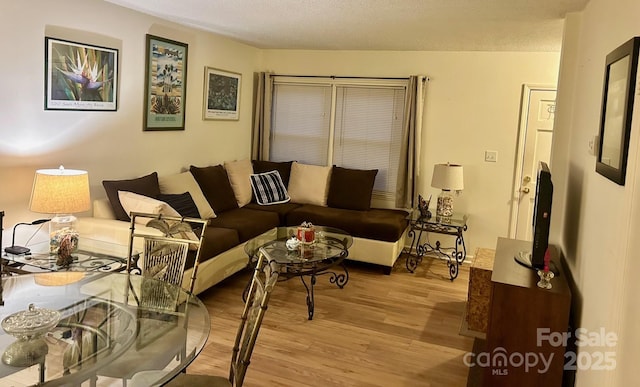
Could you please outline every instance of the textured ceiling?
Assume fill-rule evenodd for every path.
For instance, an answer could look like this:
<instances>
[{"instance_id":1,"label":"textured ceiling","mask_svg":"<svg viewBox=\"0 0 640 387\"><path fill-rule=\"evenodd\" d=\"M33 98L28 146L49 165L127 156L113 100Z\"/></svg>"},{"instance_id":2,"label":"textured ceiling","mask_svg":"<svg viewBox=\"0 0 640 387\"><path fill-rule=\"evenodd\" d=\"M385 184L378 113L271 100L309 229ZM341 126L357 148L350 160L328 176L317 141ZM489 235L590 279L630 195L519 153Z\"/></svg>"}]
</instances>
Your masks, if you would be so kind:
<instances>
[{"instance_id":1,"label":"textured ceiling","mask_svg":"<svg viewBox=\"0 0 640 387\"><path fill-rule=\"evenodd\" d=\"M179 23L213 32L264 49L361 50L478 51L559 51L561 46L563 19L566 13L581 10L589 0L178 0L104 0L109 2Z\"/></svg>"}]
</instances>

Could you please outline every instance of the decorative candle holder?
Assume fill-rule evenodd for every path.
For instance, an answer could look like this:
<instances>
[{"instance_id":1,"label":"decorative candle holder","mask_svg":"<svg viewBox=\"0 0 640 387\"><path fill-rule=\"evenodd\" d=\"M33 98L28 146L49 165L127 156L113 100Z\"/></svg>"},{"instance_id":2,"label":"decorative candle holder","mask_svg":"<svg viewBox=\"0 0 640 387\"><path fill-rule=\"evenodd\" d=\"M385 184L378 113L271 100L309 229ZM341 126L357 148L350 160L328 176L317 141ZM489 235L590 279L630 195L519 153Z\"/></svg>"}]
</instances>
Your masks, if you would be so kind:
<instances>
[{"instance_id":1,"label":"decorative candle holder","mask_svg":"<svg viewBox=\"0 0 640 387\"><path fill-rule=\"evenodd\" d=\"M552 285L550 281L554 278L554 273L551 271L538 270L537 273L540 278L540 279L537 284L538 287L545 289L551 289Z\"/></svg>"}]
</instances>

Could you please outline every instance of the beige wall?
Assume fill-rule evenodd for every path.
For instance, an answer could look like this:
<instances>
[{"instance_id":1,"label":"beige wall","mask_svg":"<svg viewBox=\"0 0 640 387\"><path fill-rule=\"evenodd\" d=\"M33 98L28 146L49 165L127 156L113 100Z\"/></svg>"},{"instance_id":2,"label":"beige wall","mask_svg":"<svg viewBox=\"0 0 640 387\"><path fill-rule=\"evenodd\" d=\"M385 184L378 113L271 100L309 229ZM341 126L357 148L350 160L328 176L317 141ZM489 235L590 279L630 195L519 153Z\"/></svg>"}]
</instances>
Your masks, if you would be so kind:
<instances>
[{"instance_id":1,"label":"beige wall","mask_svg":"<svg viewBox=\"0 0 640 387\"><path fill-rule=\"evenodd\" d=\"M29 1L7 0L0 14L0 39L4 47L13 47L11 59L1 61L5 89L12 98L2 98L3 124L0 128L0 180L6 189L0 190L0 208L6 211L5 227L40 216L27 211L34 170L41 168L54 168L60 166L89 170L92 198L104 196L101 180L136 177L153 171L173 173L192 164L205 165L248 156L250 152L252 74L259 69L268 69L281 74L301 74L405 77L411 74L427 74L431 79L427 91L423 133L423 156L421 163L420 193L436 195L438 191L429 187L433 163L450 161L465 165L465 190L458 200L458 208L471 214L467 245L470 254L478 246L494 246L496 237L507 235L521 89L523 83L555 85L560 53L418 52L310 51L260 50L211 34L181 26L97 0ZM44 63L44 35L118 48L120 56L120 87L118 112L43 111ZM189 44L186 131L142 132L145 37L147 33L163 36ZM242 73L241 119L233 122L202 120L203 70L205 65ZM498 150L498 162L490 164L483 161L484 150Z\"/></svg>"},{"instance_id":2,"label":"beige wall","mask_svg":"<svg viewBox=\"0 0 640 387\"><path fill-rule=\"evenodd\" d=\"M508 232L522 86L526 83L540 85L556 85L560 53L486 52L401 52L268 50L263 53L262 67L277 74L391 77L403 77L414 74L425 74L431 79L427 87L426 102L422 135L422 153L419 192L427 196L433 194L434 199L440 191L430 187L433 164L449 161L464 164L465 190L456 200L456 208L469 214L469 228L465 236L468 252L472 254L476 247L494 247L498 236L508 236ZM484 163L484 150L498 151L498 163Z\"/></svg>"},{"instance_id":3,"label":"beige wall","mask_svg":"<svg viewBox=\"0 0 640 387\"><path fill-rule=\"evenodd\" d=\"M211 34L178 25L97 0L35 0L31 1L3 0L0 12L0 45L6 49L4 59L0 62L3 90L0 108L2 115L0 130L0 210L6 211L5 228L9 228L16 222L34 219L40 216L27 211L34 170L41 168L55 168L61 164L68 168L86 169L89 173L92 197L105 196L100 182L105 179L131 178L152 172L171 173L193 164L202 166L250 155L251 110L253 74L257 67L260 50ZM49 36L120 49L120 74L118 110L113 112L45 111L43 107L44 83L44 36ZM147 32L189 44L188 58L186 131L142 132L144 90L145 36ZM236 121L202 121L203 81L205 65L242 73L240 120Z\"/></svg>"},{"instance_id":4,"label":"beige wall","mask_svg":"<svg viewBox=\"0 0 640 387\"><path fill-rule=\"evenodd\" d=\"M635 278L640 269L638 257L640 242L637 236L640 231L639 195L640 179L639 125L640 109L636 93L626 185L620 186L595 173L595 157L588 154L588 142L598 131L599 125L605 57L612 50L640 32L636 16L640 11L640 3L621 0L591 0L583 12L570 16L566 25L559 85L558 111L556 119L556 134L552 159L562 172L554 198L558 198L553 212L563 216L554 217L554 236L561 245L569 263L577 288L574 297L576 326L595 332L602 328L607 332L618 335L619 341L615 347L584 347L580 349L584 356L595 360L600 352L612 352L616 363L613 370L578 370L577 386L625 386L640 385L640 375L637 370L640 353L637 344L640 340L639 324L640 316L637 300L640 284Z\"/></svg>"}]
</instances>

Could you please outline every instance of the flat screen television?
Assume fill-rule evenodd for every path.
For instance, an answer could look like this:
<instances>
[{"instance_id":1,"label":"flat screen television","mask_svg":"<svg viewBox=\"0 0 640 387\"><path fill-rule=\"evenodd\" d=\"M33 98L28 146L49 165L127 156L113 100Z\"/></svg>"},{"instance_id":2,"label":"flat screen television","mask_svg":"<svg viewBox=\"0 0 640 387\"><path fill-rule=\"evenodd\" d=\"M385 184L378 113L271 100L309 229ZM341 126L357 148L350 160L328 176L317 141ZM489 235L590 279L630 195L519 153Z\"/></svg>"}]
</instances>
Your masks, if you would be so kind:
<instances>
[{"instance_id":1,"label":"flat screen television","mask_svg":"<svg viewBox=\"0 0 640 387\"><path fill-rule=\"evenodd\" d=\"M548 246L553 190L553 186L551 178L551 173L548 166L545 162L540 161L537 170L537 180L532 221L532 239L531 250L521 251L515 257L517 262L529 268L536 270L544 268L544 259Z\"/></svg>"}]
</instances>

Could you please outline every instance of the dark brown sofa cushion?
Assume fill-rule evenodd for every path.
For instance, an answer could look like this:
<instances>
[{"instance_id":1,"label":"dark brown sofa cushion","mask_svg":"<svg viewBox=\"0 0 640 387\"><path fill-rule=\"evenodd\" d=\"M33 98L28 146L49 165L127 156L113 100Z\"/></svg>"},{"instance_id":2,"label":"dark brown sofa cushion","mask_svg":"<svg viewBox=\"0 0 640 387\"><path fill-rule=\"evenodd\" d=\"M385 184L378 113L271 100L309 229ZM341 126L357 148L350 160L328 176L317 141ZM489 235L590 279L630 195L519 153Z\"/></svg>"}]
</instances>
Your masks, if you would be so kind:
<instances>
[{"instance_id":1,"label":"dark brown sofa cushion","mask_svg":"<svg viewBox=\"0 0 640 387\"><path fill-rule=\"evenodd\" d=\"M154 198L161 194L160 193L157 171L150 174L139 178L124 180L104 180L102 183L116 218L116 219L124 221L130 221L130 218L122 206L119 199L118 191L126 191Z\"/></svg>"},{"instance_id":2,"label":"dark brown sofa cushion","mask_svg":"<svg viewBox=\"0 0 640 387\"><path fill-rule=\"evenodd\" d=\"M345 168L333 166L330 179L327 203L328 207L356 210L369 210L370 208L373 187L378 170L377 169L369 170L362 170Z\"/></svg>"},{"instance_id":3,"label":"dark brown sofa cushion","mask_svg":"<svg viewBox=\"0 0 640 387\"><path fill-rule=\"evenodd\" d=\"M206 230L201 251L200 263L204 262L215 257L219 254L232 248L240 244L239 237L237 231L232 229L213 227L208 226ZM187 259L186 266L187 269L193 267L195 260L195 252L190 252Z\"/></svg>"},{"instance_id":4,"label":"dark brown sofa cushion","mask_svg":"<svg viewBox=\"0 0 640 387\"><path fill-rule=\"evenodd\" d=\"M202 167L190 166L190 170L201 189L204 195L216 214L219 215L226 211L239 208L233 189L228 178L227 173L222 165L215 166Z\"/></svg>"},{"instance_id":5,"label":"dark brown sofa cushion","mask_svg":"<svg viewBox=\"0 0 640 387\"><path fill-rule=\"evenodd\" d=\"M287 226L293 226L298 225L305 221L309 221L318 226L329 226L341 229L347 232L352 236L368 239L374 239L383 241L394 242L400 238L408 225L407 212L402 210L384 209L372 209L365 211L351 210L317 206L313 205L304 205L287 213Z\"/></svg>"},{"instance_id":6,"label":"dark brown sofa cushion","mask_svg":"<svg viewBox=\"0 0 640 387\"><path fill-rule=\"evenodd\" d=\"M279 172L281 178L286 188L289 182L291 170L292 161L284 162L278 162L259 160L253 160L252 162L255 175L256 174L268 172L275 170Z\"/></svg>"},{"instance_id":7,"label":"dark brown sofa cushion","mask_svg":"<svg viewBox=\"0 0 640 387\"><path fill-rule=\"evenodd\" d=\"M271 229L279 225L279 219L278 214L274 212L254 210L243 207L230 210L220 213L217 217L210 220L210 225L214 227L219 227L235 229L238 233L240 244Z\"/></svg>"},{"instance_id":8,"label":"dark brown sofa cushion","mask_svg":"<svg viewBox=\"0 0 640 387\"><path fill-rule=\"evenodd\" d=\"M279 218L279 224L284 226L286 223L286 217L288 213L292 210L302 206L302 204L288 202L288 203L275 204L266 206L255 203L250 203L242 207L248 209L265 211L278 213Z\"/></svg>"}]
</instances>

